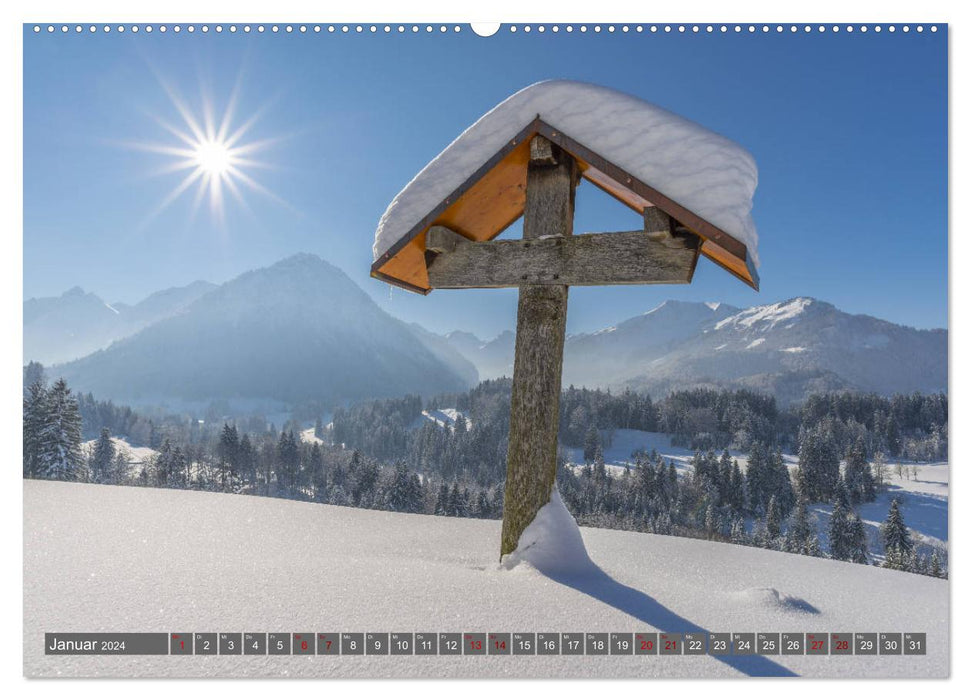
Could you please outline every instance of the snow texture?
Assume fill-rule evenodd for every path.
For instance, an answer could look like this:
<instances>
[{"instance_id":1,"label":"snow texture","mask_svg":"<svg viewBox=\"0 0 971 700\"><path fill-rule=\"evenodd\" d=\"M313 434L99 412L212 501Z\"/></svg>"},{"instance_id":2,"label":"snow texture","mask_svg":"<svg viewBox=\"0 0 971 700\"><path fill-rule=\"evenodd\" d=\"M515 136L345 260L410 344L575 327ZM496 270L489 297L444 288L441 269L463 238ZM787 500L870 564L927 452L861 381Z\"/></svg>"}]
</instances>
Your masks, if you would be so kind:
<instances>
[{"instance_id":1,"label":"snow texture","mask_svg":"<svg viewBox=\"0 0 971 700\"><path fill-rule=\"evenodd\" d=\"M33 677L526 677L711 677L796 674L820 677L941 677L949 674L948 582L901 572L713 542L601 529L579 528L594 567L588 575L548 573L520 565L510 572L496 563L501 522L385 512L226 494L35 481L24 481L24 674ZM84 657L44 656L43 634L52 631L560 631L623 632L646 631L927 631L927 656L788 656L781 657L637 656L234 656Z\"/></svg>"},{"instance_id":2,"label":"snow texture","mask_svg":"<svg viewBox=\"0 0 971 700\"><path fill-rule=\"evenodd\" d=\"M591 573L595 568L587 553L578 525L566 507L554 485L549 502L539 510L534 519L521 534L517 550L503 558L502 565L509 570L525 563L548 575L581 575Z\"/></svg>"},{"instance_id":3,"label":"snow texture","mask_svg":"<svg viewBox=\"0 0 971 700\"><path fill-rule=\"evenodd\" d=\"M633 96L592 84L561 80L538 82L515 93L476 121L433 160L394 198L379 222L372 251L375 261L537 116L551 125L745 244L757 266L757 232L751 214L752 200L757 184L757 169L752 155L732 141L671 112Z\"/></svg>"}]
</instances>

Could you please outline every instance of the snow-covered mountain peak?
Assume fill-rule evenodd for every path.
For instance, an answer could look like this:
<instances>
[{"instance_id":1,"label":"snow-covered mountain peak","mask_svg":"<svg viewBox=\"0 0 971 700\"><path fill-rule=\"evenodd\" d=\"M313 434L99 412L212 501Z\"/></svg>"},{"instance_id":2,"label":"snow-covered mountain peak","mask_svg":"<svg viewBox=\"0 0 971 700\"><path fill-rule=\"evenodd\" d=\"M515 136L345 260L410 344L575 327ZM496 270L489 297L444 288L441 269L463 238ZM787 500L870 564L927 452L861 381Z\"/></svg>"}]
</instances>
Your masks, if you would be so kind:
<instances>
[{"instance_id":1,"label":"snow-covered mountain peak","mask_svg":"<svg viewBox=\"0 0 971 700\"><path fill-rule=\"evenodd\" d=\"M767 305L755 306L723 319L714 325L716 330L731 326L739 328L750 329L757 327L760 331L771 330L781 323L794 321L803 314L814 304L819 303L808 297L798 297L790 300Z\"/></svg>"}]
</instances>

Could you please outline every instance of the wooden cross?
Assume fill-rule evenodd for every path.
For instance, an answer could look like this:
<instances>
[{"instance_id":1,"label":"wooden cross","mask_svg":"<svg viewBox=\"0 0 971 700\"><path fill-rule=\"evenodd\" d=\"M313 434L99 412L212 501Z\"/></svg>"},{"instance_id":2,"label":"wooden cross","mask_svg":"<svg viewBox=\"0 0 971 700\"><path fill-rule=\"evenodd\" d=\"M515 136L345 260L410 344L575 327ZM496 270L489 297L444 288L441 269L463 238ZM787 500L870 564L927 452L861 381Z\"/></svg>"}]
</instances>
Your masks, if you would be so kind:
<instances>
[{"instance_id":1,"label":"wooden cross","mask_svg":"<svg viewBox=\"0 0 971 700\"><path fill-rule=\"evenodd\" d=\"M569 286L690 283L699 255L700 239L655 206L644 210L644 229L638 231L573 235L574 202L579 173L575 158L539 134L530 143L522 240L473 242L443 226L432 226L425 235L429 287L434 288L480 288L519 287L519 297L501 550L500 556L516 551L521 534L551 497L556 471L562 369Z\"/></svg>"}]
</instances>

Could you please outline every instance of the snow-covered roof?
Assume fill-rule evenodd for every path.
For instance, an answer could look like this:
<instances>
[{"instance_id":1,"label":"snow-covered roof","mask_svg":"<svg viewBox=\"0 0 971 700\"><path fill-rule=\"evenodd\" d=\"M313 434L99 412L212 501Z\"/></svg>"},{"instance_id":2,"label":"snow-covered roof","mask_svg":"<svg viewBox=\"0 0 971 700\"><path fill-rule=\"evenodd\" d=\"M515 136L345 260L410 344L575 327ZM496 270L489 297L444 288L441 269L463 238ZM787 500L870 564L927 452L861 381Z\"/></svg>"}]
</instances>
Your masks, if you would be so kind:
<instances>
[{"instance_id":1,"label":"snow-covered roof","mask_svg":"<svg viewBox=\"0 0 971 700\"><path fill-rule=\"evenodd\" d=\"M429 215L453 198L491 160L537 119L664 196L708 225L725 242L724 233L746 249L741 257L750 268L757 264L757 233L751 214L752 200L757 184L757 169L753 157L738 144L686 119L636 97L597 85L561 80L539 82L515 93L476 121L419 172L391 202L378 224L372 251L376 264L406 238L416 236L420 227L430 225ZM710 228L697 232L706 235Z\"/></svg>"}]
</instances>

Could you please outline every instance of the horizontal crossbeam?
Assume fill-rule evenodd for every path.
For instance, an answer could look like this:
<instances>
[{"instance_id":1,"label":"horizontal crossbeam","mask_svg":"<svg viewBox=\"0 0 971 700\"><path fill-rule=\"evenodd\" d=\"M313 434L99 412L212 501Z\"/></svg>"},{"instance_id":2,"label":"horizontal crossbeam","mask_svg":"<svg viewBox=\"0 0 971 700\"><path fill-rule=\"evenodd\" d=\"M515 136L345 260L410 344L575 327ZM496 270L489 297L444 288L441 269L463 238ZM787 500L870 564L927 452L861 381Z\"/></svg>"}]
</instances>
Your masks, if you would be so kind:
<instances>
[{"instance_id":1,"label":"horizontal crossbeam","mask_svg":"<svg viewBox=\"0 0 971 700\"><path fill-rule=\"evenodd\" d=\"M484 242L472 242L444 227L431 227L426 237L428 279L431 288L487 288L516 287L527 284L541 284L579 286L655 284L685 284L691 281L699 253L699 238L689 233L659 237L657 232L637 231L583 234L566 237L560 236L529 240L496 240Z\"/></svg>"}]
</instances>

